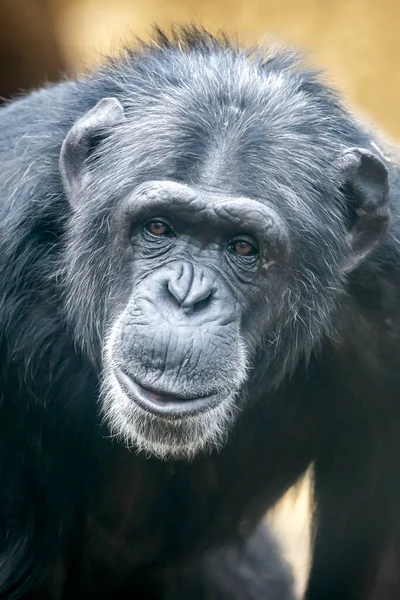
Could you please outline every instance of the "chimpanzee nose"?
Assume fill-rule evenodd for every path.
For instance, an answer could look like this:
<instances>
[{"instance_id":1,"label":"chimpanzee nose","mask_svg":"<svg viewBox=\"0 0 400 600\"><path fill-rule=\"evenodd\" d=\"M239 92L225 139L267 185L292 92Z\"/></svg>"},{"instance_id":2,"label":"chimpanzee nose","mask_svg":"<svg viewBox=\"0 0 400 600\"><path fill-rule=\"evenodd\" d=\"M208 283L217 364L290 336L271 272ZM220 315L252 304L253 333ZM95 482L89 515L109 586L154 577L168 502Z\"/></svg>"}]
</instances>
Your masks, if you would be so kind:
<instances>
[{"instance_id":1,"label":"chimpanzee nose","mask_svg":"<svg viewBox=\"0 0 400 600\"><path fill-rule=\"evenodd\" d=\"M189 262L182 261L171 266L170 274L167 286L170 293L179 304L185 313L198 312L208 307L211 302L215 289L214 281L211 275L206 273L202 267L195 267Z\"/></svg>"}]
</instances>

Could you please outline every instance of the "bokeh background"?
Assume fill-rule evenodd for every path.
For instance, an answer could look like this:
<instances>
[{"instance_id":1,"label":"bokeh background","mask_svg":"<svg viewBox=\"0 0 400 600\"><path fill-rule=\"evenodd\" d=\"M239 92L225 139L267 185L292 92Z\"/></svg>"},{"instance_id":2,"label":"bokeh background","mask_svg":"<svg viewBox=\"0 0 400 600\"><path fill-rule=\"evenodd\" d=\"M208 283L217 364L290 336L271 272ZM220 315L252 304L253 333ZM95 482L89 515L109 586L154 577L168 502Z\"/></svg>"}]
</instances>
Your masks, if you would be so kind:
<instances>
[{"instance_id":1,"label":"bokeh background","mask_svg":"<svg viewBox=\"0 0 400 600\"><path fill-rule=\"evenodd\" d=\"M167 28L174 22L196 22L215 31L221 29L247 44L269 40L293 44L307 51L309 62L325 69L331 82L341 90L347 102L367 118L372 120L393 140L400 139L400 0L0 0L0 96L5 98L38 86L46 80L56 80L63 74L72 75L100 63L104 55L116 54L124 45L130 45L135 35L148 40L155 23ZM310 479L306 480L284 499L269 518L278 533L285 552L294 569L299 594L304 585L308 562Z\"/></svg>"}]
</instances>

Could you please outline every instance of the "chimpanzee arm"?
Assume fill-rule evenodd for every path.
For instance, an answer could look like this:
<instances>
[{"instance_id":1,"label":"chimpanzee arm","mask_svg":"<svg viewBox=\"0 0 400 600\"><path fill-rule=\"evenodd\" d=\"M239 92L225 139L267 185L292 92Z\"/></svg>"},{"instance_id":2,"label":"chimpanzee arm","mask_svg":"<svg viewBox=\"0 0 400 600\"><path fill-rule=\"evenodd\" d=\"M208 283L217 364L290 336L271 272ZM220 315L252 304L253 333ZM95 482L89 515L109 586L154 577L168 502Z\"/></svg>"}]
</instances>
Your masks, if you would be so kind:
<instances>
[{"instance_id":1,"label":"chimpanzee arm","mask_svg":"<svg viewBox=\"0 0 400 600\"><path fill-rule=\"evenodd\" d=\"M287 564L281 556L279 548L272 534L265 525L260 525L245 543L238 545L232 545L212 553L195 568L193 572L177 579L173 583L169 582L166 587L168 591L162 600L294 600L294 594L293 577Z\"/></svg>"},{"instance_id":2,"label":"chimpanzee arm","mask_svg":"<svg viewBox=\"0 0 400 600\"><path fill-rule=\"evenodd\" d=\"M359 600L367 598L375 577L389 537L393 535L394 515L393 492L396 485L394 476L389 473L393 458L389 432L378 434L372 423L369 431L366 427L341 432L339 443L326 446L319 456L315 464L316 512L313 562L306 596L306 600Z\"/></svg>"}]
</instances>

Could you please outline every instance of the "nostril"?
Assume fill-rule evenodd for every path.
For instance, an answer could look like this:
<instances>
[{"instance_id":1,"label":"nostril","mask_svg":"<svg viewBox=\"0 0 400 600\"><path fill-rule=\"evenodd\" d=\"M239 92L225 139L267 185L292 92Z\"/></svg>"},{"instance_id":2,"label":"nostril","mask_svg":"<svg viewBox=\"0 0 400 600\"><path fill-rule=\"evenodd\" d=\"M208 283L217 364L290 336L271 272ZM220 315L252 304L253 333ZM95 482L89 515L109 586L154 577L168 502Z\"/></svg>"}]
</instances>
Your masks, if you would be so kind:
<instances>
[{"instance_id":1,"label":"nostril","mask_svg":"<svg viewBox=\"0 0 400 600\"><path fill-rule=\"evenodd\" d=\"M196 312L200 312L205 309L208 308L211 303L212 298L212 294L210 292L206 297L199 301L194 305L193 311Z\"/></svg>"},{"instance_id":2,"label":"nostril","mask_svg":"<svg viewBox=\"0 0 400 600\"><path fill-rule=\"evenodd\" d=\"M192 270L187 269L182 273L173 271L164 283L165 300L172 306L180 308L184 314L197 313L204 311L210 306L215 291L212 279L205 276L202 270L197 273Z\"/></svg>"},{"instance_id":3,"label":"nostril","mask_svg":"<svg viewBox=\"0 0 400 600\"><path fill-rule=\"evenodd\" d=\"M181 264L177 262L172 269L167 282L167 288L168 292L179 305L181 305L187 297L193 282L193 266L185 262Z\"/></svg>"},{"instance_id":4,"label":"nostril","mask_svg":"<svg viewBox=\"0 0 400 600\"><path fill-rule=\"evenodd\" d=\"M171 302L178 307L182 306L181 305L181 296L179 293L179 288L178 290L171 281L165 283L165 297Z\"/></svg>"},{"instance_id":5,"label":"nostril","mask_svg":"<svg viewBox=\"0 0 400 600\"><path fill-rule=\"evenodd\" d=\"M198 300L194 299L193 301L188 302L186 301L182 303L182 309L185 314L194 313L198 313L208 308L211 303L212 298L212 294L210 291L206 296Z\"/></svg>"}]
</instances>

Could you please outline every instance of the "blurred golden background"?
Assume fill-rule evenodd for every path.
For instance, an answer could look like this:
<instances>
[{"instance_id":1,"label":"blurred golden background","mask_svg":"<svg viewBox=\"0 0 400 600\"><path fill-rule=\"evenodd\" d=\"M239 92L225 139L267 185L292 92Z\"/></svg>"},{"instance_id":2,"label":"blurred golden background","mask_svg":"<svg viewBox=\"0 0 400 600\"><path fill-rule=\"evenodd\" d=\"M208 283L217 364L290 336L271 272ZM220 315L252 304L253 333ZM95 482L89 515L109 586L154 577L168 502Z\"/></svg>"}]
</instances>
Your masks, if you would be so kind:
<instances>
[{"instance_id":1,"label":"blurred golden background","mask_svg":"<svg viewBox=\"0 0 400 600\"><path fill-rule=\"evenodd\" d=\"M302 47L309 51L312 62L327 69L331 79L343 92L347 98L368 116L374 118L389 135L400 138L400 120L398 116L400 101L400 39L399 32L400 0L278 0L0 0L0 94L6 95L20 88L35 86L45 78L56 79L60 70L71 72L99 61L99 55L114 53L136 35L147 38L154 22L166 27L174 21L196 21L214 30L222 29L231 34L237 34L240 41L251 43L270 36Z\"/></svg>"},{"instance_id":2,"label":"blurred golden background","mask_svg":"<svg viewBox=\"0 0 400 600\"><path fill-rule=\"evenodd\" d=\"M325 68L332 83L341 90L348 102L381 127L389 137L400 139L400 37L399 32L400 0L270 0L0 0L0 96L7 97L39 85L46 80L57 80L61 73L72 74L100 62L104 55L114 54L136 36L148 39L153 23L167 27L173 22L194 21L215 31L221 29L247 43L271 39L293 44L307 50L311 63ZM307 570L309 535L308 511L309 501L309 480L305 481L295 497L290 493L273 513L271 519L280 537L287 556L294 567L299 593L303 587Z\"/></svg>"}]
</instances>

